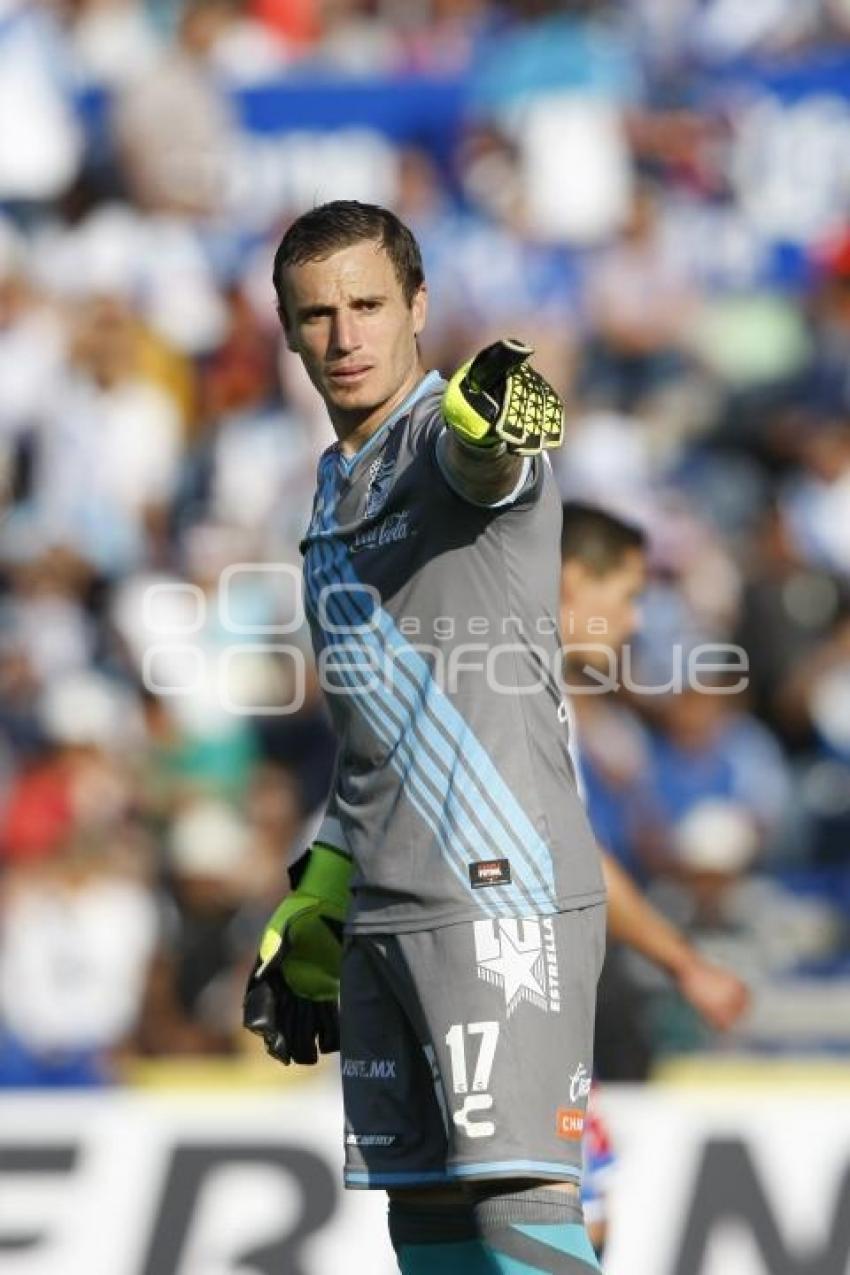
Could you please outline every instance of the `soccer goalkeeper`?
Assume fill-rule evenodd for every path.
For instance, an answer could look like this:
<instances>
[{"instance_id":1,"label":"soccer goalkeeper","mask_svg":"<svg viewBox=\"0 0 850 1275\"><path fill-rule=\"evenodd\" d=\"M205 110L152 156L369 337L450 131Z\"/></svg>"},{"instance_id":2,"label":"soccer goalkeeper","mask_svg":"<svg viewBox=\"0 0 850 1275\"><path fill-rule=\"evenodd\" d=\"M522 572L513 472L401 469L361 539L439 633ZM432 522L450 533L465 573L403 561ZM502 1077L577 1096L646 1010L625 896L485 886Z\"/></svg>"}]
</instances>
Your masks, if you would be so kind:
<instances>
[{"instance_id":1,"label":"soccer goalkeeper","mask_svg":"<svg viewBox=\"0 0 850 1275\"><path fill-rule=\"evenodd\" d=\"M288 229L275 256L274 281L284 333L326 406L338 439L321 457L312 518L303 542L305 596L320 676L340 740L334 787L316 843L296 868L295 888L270 920L246 995L245 1020L280 1061L308 1062L341 1043L347 1186L388 1190L390 1231L401 1271L409 1275L529 1271L583 1273L599 1268L584 1229L579 1194L582 1131L590 1080L595 991L605 944L605 894L599 855L574 784L560 684L559 595L561 504L545 451L563 441L563 410L555 392L528 363L532 352L518 340L497 341L446 381L423 368L418 345L428 303L419 250L409 230L385 209L343 200L308 211Z\"/></svg>"}]
</instances>

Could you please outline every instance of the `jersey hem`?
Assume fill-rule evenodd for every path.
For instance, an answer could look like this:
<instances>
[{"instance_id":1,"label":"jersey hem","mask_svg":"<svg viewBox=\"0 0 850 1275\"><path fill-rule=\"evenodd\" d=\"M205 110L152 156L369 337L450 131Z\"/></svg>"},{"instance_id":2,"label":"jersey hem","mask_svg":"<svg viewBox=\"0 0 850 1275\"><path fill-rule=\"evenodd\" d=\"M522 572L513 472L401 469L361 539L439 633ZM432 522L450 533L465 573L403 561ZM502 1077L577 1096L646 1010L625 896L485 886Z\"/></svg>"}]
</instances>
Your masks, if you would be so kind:
<instances>
[{"instance_id":1,"label":"jersey hem","mask_svg":"<svg viewBox=\"0 0 850 1275\"><path fill-rule=\"evenodd\" d=\"M346 922L345 929L346 934L378 933L395 934L435 930L454 925L489 919L515 918L520 919L530 916L549 916L606 903L607 894L604 888L558 900L553 904L547 902L518 911L511 909L494 916L479 909L468 909L450 911L409 921L393 922L385 917L365 920L356 917Z\"/></svg>"}]
</instances>

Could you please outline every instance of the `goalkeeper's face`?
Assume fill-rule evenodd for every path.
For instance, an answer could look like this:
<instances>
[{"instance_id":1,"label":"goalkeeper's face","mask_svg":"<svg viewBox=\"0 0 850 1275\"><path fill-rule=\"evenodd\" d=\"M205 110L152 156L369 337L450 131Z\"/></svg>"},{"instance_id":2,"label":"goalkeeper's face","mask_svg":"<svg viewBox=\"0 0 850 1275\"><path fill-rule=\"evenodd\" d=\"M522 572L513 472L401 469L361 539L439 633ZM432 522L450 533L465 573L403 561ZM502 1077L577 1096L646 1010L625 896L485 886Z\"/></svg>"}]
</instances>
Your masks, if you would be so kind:
<instances>
[{"instance_id":1,"label":"goalkeeper's face","mask_svg":"<svg viewBox=\"0 0 850 1275\"><path fill-rule=\"evenodd\" d=\"M322 258L286 268L283 276L284 326L289 347L300 356L310 379L322 397L341 439L357 429L358 443L406 398L423 373L416 339L425 324L427 297L424 284L408 304L391 260L378 242L364 239Z\"/></svg>"}]
</instances>

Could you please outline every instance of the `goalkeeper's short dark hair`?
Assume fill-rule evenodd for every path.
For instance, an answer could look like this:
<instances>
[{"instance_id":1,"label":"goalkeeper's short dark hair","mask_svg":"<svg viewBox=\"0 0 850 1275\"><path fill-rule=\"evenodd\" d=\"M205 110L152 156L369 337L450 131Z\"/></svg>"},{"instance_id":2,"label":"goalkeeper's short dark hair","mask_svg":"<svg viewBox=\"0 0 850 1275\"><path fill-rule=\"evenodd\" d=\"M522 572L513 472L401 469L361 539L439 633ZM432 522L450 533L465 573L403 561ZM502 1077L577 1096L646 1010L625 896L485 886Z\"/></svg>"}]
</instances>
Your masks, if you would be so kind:
<instances>
[{"instance_id":1,"label":"goalkeeper's short dark hair","mask_svg":"<svg viewBox=\"0 0 850 1275\"><path fill-rule=\"evenodd\" d=\"M561 562L577 560L594 575L601 576L619 567L628 550L646 551L648 542L646 534L640 527L597 506L580 502L567 501L563 506L563 517L561 537Z\"/></svg>"},{"instance_id":2,"label":"goalkeeper's short dark hair","mask_svg":"<svg viewBox=\"0 0 850 1275\"><path fill-rule=\"evenodd\" d=\"M408 306L425 280L420 248L412 232L392 211L383 207L352 200L337 200L316 207L298 217L286 231L274 256L273 279L280 314L283 307L282 277L285 267L322 259L341 249L362 241L378 241L392 263Z\"/></svg>"}]
</instances>

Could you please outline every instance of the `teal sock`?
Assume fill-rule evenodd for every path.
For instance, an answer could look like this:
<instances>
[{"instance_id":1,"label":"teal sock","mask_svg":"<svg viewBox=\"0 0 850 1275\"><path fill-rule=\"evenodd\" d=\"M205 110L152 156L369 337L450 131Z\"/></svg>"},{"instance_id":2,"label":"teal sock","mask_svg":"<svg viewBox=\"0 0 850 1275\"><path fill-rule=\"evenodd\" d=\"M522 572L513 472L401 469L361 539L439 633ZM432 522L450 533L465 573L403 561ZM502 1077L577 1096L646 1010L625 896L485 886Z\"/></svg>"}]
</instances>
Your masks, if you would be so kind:
<instances>
[{"instance_id":1,"label":"teal sock","mask_svg":"<svg viewBox=\"0 0 850 1275\"><path fill-rule=\"evenodd\" d=\"M540 1275L540 1268L530 1267L506 1257L500 1257L489 1252L487 1246L478 1241L453 1244L429 1244L403 1245L398 1255L399 1269L403 1275Z\"/></svg>"},{"instance_id":2,"label":"teal sock","mask_svg":"<svg viewBox=\"0 0 850 1275\"><path fill-rule=\"evenodd\" d=\"M402 1245L397 1255L402 1275L588 1275L601 1269L582 1225L561 1227L541 1226L532 1228L518 1227L505 1228L504 1233L488 1242L478 1240L449 1244L430 1243Z\"/></svg>"},{"instance_id":3,"label":"teal sock","mask_svg":"<svg viewBox=\"0 0 850 1275\"><path fill-rule=\"evenodd\" d=\"M458 1201L431 1205L394 1198L390 1204L390 1232L402 1275L587 1275L601 1270L585 1229L579 1202L565 1193L547 1188L535 1188L502 1194L492 1184L479 1184L458 1195Z\"/></svg>"}]
</instances>

